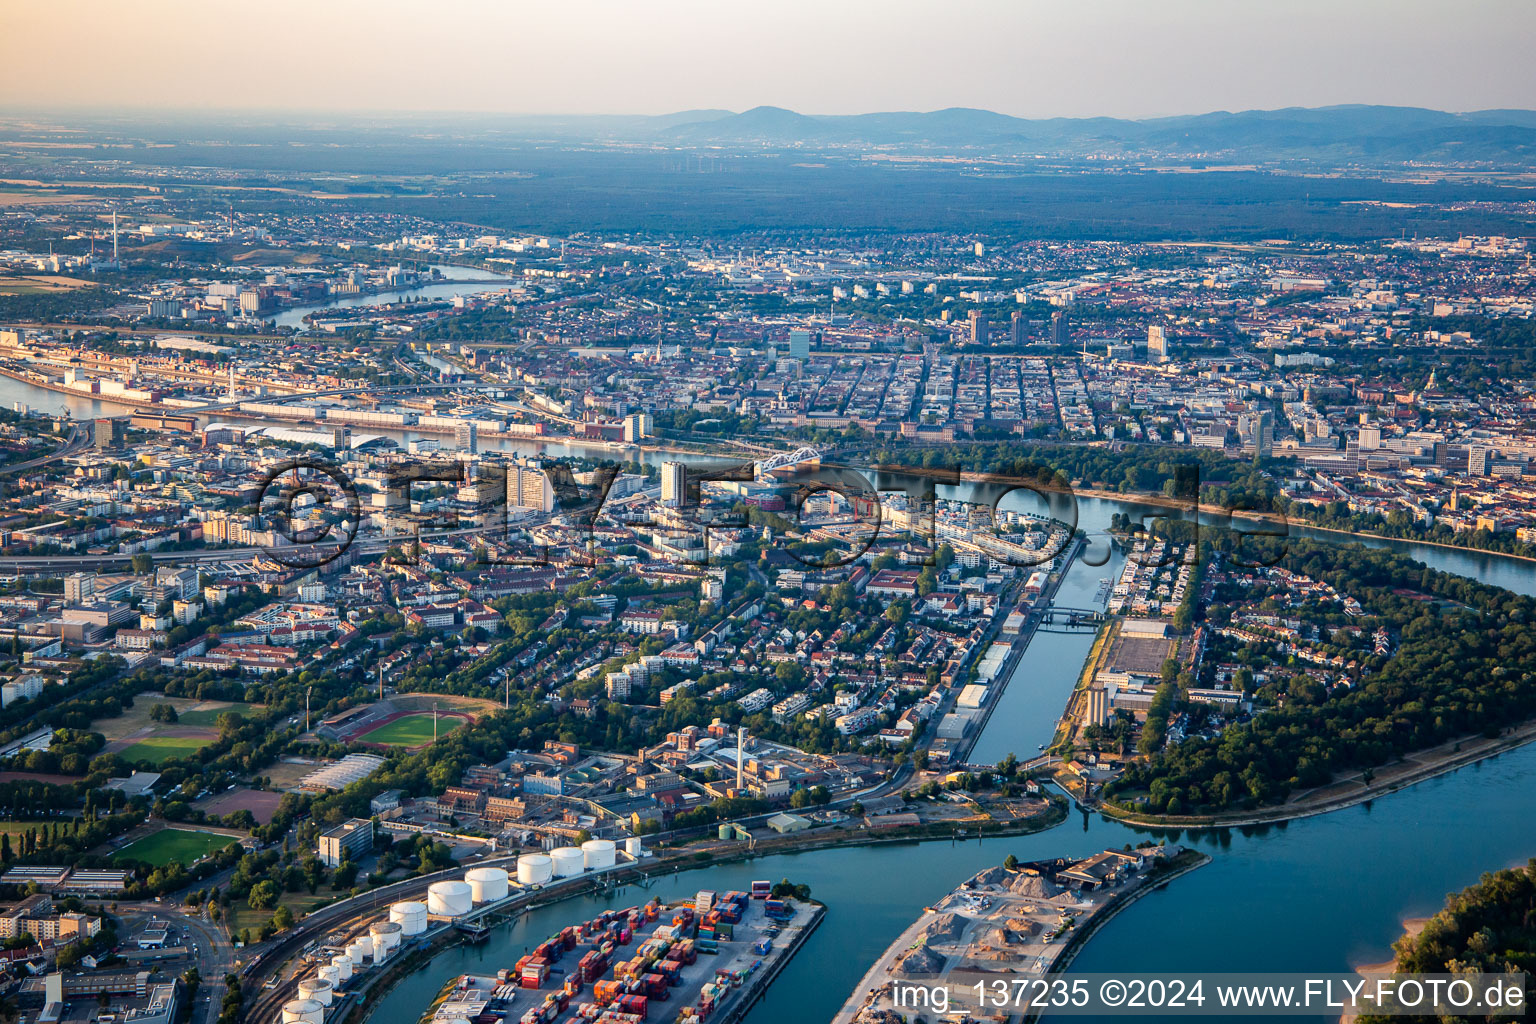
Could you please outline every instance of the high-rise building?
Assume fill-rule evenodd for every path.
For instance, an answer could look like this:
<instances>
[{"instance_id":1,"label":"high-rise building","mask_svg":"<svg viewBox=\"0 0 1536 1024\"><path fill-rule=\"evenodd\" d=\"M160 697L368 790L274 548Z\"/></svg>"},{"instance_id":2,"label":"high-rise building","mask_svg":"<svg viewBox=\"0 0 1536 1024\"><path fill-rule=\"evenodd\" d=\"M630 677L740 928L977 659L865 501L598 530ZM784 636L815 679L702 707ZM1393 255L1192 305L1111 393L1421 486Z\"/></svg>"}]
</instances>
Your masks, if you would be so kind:
<instances>
[{"instance_id":1,"label":"high-rise building","mask_svg":"<svg viewBox=\"0 0 1536 1024\"><path fill-rule=\"evenodd\" d=\"M72 605L84 604L90 602L95 593L94 587L95 573L87 573L83 572L67 575L64 582L64 594L66 603Z\"/></svg>"},{"instance_id":2,"label":"high-rise building","mask_svg":"<svg viewBox=\"0 0 1536 1024\"><path fill-rule=\"evenodd\" d=\"M1468 476L1488 476L1489 448L1473 446L1468 448Z\"/></svg>"},{"instance_id":3,"label":"high-rise building","mask_svg":"<svg viewBox=\"0 0 1536 1024\"><path fill-rule=\"evenodd\" d=\"M624 430L624 442L629 443L637 443L650 435L652 427L652 418L649 414L641 412L634 412L627 415L623 418Z\"/></svg>"},{"instance_id":4,"label":"high-rise building","mask_svg":"<svg viewBox=\"0 0 1536 1024\"><path fill-rule=\"evenodd\" d=\"M976 345L985 345L989 339L989 322L986 314L978 310L971 310L969 315L971 342Z\"/></svg>"},{"instance_id":5,"label":"high-rise building","mask_svg":"<svg viewBox=\"0 0 1536 1024\"><path fill-rule=\"evenodd\" d=\"M1059 348L1064 347L1069 343L1069 332L1067 323L1063 312L1059 310L1052 313L1051 320L1051 339L1052 345Z\"/></svg>"},{"instance_id":6,"label":"high-rise building","mask_svg":"<svg viewBox=\"0 0 1536 1024\"><path fill-rule=\"evenodd\" d=\"M662 503L670 507L679 507L685 503L687 473L685 463L669 461L663 463L661 469Z\"/></svg>"},{"instance_id":7,"label":"high-rise building","mask_svg":"<svg viewBox=\"0 0 1536 1024\"><path fill-rule=\"evenodd\" d=\"M1148 329L1147 337L1148 361L1165 361L1167 357L1167 345L1165 332L1163 327L1159 325L1151 325Z\"/></svg>"},{"instance_id":8,"label":"high-rise building","mask_svg":"<svg viewBox=\"0 0 1536 1024\"><path fill-rule=\"evenodd\" d=\"M806 329L794 329L789 332L789 347L788 354L789 358L804 361L809 359L811 340L811 332Z\"/></svg>"},{"instance_id":9,"label":"high-rise building","mask_svg":"<svg viewBox=\"0 0 1536 1024\"><path fill-rule=\"evenodd\" d=\"M1010 344L1015 347L1021 347L1025 344L1026 322L1023 312L1015 310L1012 314L1010 328Z\"/></svg>"},{"instance_id":10,"label":"high-rise building","mask_svg":"<svg viewBox=\"0 0 1536 1024\"><path fill-rule=\"evenodd\" d=\"M1263 458L1271 457L1273 450L1274 422L1272 410L1265 409L1259 412L1257 418L1255 442L1257 454Z\"/></svg>"},{"instance_id":11,"label":"high-rise building","mask_svg":"<svg viewBox=\"0 0 1536 1024\"><path fill-rule=\"evenodd\" d=\"M1381 448L1381 428L1377 425L1361 425L1359 432L1359 447L1361 451L1373 451Z\"/></svg>"},{"instance_id":12,"label":"high-rise building","mask_svg":"<svg viewBox=\"0 0 1536 1024\"><path fill-rule=\"evenodd\" d=\"M507 476L507 504L512 507L529 509L547 513L554 510L554 491L548 476L542 469L519 464L508 467Z\"/></svg>"},{"instance_id":13,"label":"high-rise building","mask_svg":"<svg viewBox=\"0 0 1536 1024\"><path fill-rule=\"evenodd\" d=\"M351 445L351 427L337 426L332 430L332 442L333 452L342 453L350 451Z\"/></svg>"},{"instance_id":14,"label":"high-rise building","mask_svg":"<svg viewBox=\"0 0 1536 1024\"><path fill-rule=\"evenodd\" d=\"M478 454L478 432L476 423L466 421L458 423L455 427L455 442L460 451L472 454Z\"/></svg>"},{"instance_id":15,"label":"high-rise building","mask_svg":"<svg viewBox=\"0 0 1536 1024\"><path fill-rule=\"evenodd\" d=\"M94 447L104 449L115 449L121 447L125 441L126 435L126 425L124 421L119 419L104 419L93 420L92 431L92 438Z\"/></svg>"},{"instance_id":16,"label":"high-rise building","mask_svg":"<svg viewBox=\"0 0 1536 1024\"><path fill-rule=\"evenodd\" d=\"M974 244L974 255L979 258L984 256L985 252L985 244L979 241Z\"/></svg>"}]
</instances>

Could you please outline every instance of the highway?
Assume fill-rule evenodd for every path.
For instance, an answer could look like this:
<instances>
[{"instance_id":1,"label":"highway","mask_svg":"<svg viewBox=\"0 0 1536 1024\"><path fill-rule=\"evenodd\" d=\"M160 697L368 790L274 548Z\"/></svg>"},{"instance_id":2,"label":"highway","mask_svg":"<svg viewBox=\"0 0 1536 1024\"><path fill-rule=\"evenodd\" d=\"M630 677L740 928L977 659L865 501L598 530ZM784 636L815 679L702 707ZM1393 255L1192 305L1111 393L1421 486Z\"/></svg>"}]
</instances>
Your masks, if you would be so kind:
<instances>
[{"instance_id":1,"label":"highway","mask_svg":"<svg viewBox=\"0 0 1536 1024\"><path fill-rule=\"evenodd\" d=\"M76 423L71 426L70 435L65 444L52 453L12 465L0 467L0 475L25 472L55 462L84 450L90 445L92 439L90 431L84 425Z\"/></svg>"}]
</instances>

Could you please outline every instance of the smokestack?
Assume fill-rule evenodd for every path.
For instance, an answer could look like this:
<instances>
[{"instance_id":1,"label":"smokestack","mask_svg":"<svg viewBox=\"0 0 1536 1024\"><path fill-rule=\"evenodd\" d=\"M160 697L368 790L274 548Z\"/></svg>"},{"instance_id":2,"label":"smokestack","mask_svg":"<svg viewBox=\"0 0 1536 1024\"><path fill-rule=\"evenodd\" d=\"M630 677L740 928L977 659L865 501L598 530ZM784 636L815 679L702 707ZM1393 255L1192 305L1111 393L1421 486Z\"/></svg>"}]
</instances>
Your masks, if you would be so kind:
<instances>
[{"instance_id":1,"label":"smokestack","mask_svg":"<svg viewBox=\"0 0 1536 1024\"><path fill-rule=\"evenodd\" d=\"M738 727L737 744L736 787L738 791L744 789L744 748L747 732L745 727Z\"/></svg>"},{"instance_id":2,"label":"smokestack","mask_svg":"<svg viewBox=\"0 0 1536 1024\"><path fill-rule=\"evenodd\" d=\"M118 260L118 238L117 213L114 209L113 214L113 261L115 264Z\"/></svg>"}]
</instances>

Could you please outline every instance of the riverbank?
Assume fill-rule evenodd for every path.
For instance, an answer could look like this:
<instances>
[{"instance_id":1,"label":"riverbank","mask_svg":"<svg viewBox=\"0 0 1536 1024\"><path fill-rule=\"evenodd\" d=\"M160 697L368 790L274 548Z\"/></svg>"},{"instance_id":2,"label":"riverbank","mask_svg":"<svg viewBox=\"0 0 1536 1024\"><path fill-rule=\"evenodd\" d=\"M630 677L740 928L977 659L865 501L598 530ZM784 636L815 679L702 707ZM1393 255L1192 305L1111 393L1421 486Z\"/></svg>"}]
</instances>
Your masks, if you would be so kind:
<instances>
[{"instance_id":1,"label":"riverbank","mask_svg":"<svg viewBox=\"0 0 1536 1024\"><path fill-rule=\"evenodd\" d=\"M1201 503L1197 506L1200 513L1289 526L1293 524L1321 532L1364 539L1425 546L1472 554L1488 555L1532 563L1536 563L1536 557L1419 538L1394 537L1375 532L1340 529L1318 525L1303 517L1290 517L1280 513L1246 510L1235 510L1208 503ZM1075 496L1129 504L1145 505L1186 512L1191 508L1189 501L1172 499L1160 494L1106 491L1089 488L1075 488L1071 493Z\"/></svg>"},{"instance_id":2,"label":"riverbank","mask_svg":"<svg viewBox=\"0 0 1536 1024\"><path fill-rule=\"evenodd\" d=\"M699 849L688 844L657 851L655 856L594 876L583 876L515 896L507 904L497 907L493 928L503 928L536 910L634 884L648 884L663 876L701 869L706 870L765 857L812 852L832 847L855 848L955 839L952 825L935 824L875 831L864 828L852 831L834 828L761 840L750 844L738 840L727 845L708 839L709 849ZM346 1024L367 1020L379 1002L405 978L432 965L439 957L464 944L462 934L446 928L387 967L389 972L369 981L368 989L347 1012ZM1065 802L1053 801L1049 810L1035 818L988 828L985 823L968 823L977 833L962 840L1029 835L1058 827L1069 817ZM378 915L378 906L360 906L348 923L328 924L326 932L354 930ZM260 993L253 1009L269 1004L276 1007L289 997L292 977L277 990ZM409 893L394 893L391 902L411 897ZM325 908L334 912L344 901ZM269 965L281 971L281 963ZM750 1003L740 1009L744 1014Z\"/></svg>"},{"instance_id":3,"label":"riverbank","mask_svg":"<svg viewBox=\"0 0 1536 1024\"><path fill-rule=\"evenodd\" d=\"M1362 772L1305 793L1271 809L1205 816L1157 816L1138 814L1110 804L1096 804L1090 808L1124 824L1152 828L1213 829L1272 824L1320 815L1358 805L1536 741L1536 720L1520 724L1506 734L1493 738L1476 734L1407 755L1401 761L1377 768L1368 782Z\"/></svg>"}]
</instances>

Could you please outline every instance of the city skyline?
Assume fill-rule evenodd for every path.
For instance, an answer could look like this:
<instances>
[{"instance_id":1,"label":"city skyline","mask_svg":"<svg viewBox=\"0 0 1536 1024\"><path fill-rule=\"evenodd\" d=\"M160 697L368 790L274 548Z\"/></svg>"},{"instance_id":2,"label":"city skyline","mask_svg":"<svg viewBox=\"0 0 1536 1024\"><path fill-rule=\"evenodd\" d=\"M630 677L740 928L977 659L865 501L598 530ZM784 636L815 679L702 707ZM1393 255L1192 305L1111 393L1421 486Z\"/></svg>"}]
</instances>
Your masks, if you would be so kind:
<instances>
[{"instance_id":1,"label":"city skyline","mask_svg":"<svg viewBox=\"0 0 1536 1024\"><path fill-rule=\"evenodd\" d=\"M126 8L94 2L13 10L0 52L0 91L10 112L62 108L348 112L397 111L533 114L660 114L700 108L743 110L770 104L817 115L974 107L1022 117L1159 117L1215 111L1380 103L1459 111L1536 106L1536 75L1521 51L1536 25L1536 10L1500 0L1469 4L1427 33L1439 9L1428 3L1363 2L1340 8L1311 0L1277 8L1217 7L1189 0L1150 7L1114 0L1085 9L974 0L947 8L949 35L917 4L853 2L826 9L802 2L779 5L771 19L675 0L639 7L599 1L557 11L462 3L451 14L346 2L314 7L283 0L264 8L264 18L237 21L179 0ZM1448 73L1475 60L1477 76Z\"/></svg>"}]
</instances>

